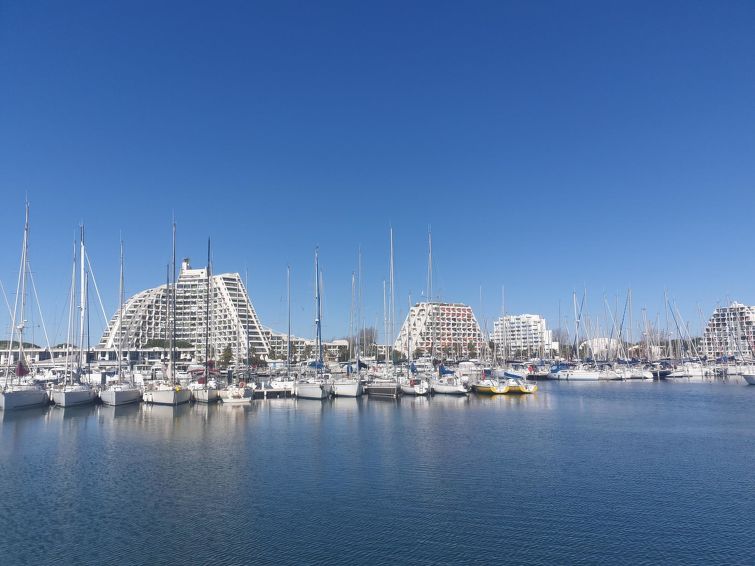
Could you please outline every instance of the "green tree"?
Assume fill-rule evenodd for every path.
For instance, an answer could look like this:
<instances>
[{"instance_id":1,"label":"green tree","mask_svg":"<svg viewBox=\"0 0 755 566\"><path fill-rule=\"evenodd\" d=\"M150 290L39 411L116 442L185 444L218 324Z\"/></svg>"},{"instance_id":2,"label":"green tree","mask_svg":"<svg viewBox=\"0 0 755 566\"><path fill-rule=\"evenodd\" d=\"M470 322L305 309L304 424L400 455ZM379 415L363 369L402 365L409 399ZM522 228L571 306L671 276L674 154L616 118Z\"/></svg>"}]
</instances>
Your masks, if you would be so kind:
<instances>
[{"instance_id":1,"label":"green tree","mask_svg":"<svg viewBox=\"0 0 755 566\"><path fill-rule=\"evenodd\" d=\"M477 353L476 343L473 341L469 341L468 346L468 353L469 357L475 357Z\"/></svg>"},{"instance_id":2,"label":"green tree","mask_svg":"<svg viewBox=\"0 0 755 566\"><path fill-rule=\"evenodd\" d=\"M227 345L223 351L220 357L219 364L221 368L226 369L230 364L233 359L233 353L230 345Z\"/></svg>"}]
</instances>

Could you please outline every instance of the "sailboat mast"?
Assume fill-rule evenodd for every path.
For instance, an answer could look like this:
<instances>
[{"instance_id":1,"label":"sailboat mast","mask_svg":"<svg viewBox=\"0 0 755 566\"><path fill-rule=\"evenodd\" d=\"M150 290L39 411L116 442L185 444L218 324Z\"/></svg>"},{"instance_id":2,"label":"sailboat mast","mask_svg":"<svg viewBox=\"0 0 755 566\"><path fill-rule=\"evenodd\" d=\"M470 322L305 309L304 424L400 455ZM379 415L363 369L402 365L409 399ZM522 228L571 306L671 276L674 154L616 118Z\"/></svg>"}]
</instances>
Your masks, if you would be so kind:
<instances>
[{"instance_id":1,"label":"sailboat mast","mask_svg":"<svg viewBox=\"0 0 755 566\"><path fill-rule=\"evenodd\" d=\"M119 285L119 305L118 328L118 381L122 381L122 327L123 312L124 294L124 273L123 258L124 254L123 243L122 239L120 242L120 262Z\"/></svg>"},{"instance_id":2,"label":"sailboat mast","mask_svg":"<svg viewBox=\"0 0 755 566\"><path fill-rule=\"evenodd\" d=\"M290 379L291 375L290 367L291 365L291 301L290 278L290 266L287 266L287 311L288 309L287 317L288 321L287 334L287 361L286 365L287 373L287 379Z\"/></svg>"},{"instance_id":3,"label":"sailboat mast","mask_svg":"<svg viewBox=\"0 0 755 566\"><path fill-rule=\"evenodd\" d=\"M320 285L319 254L319 248L316 248L315 255L315 291L316 313L315 323L316 325L316 337L317 359L317 370L320 371L320 366L323 362L322 342L321 325L321 308Z\"/></svg>"},{"instance_id":4,"label":"sailboat mast","mask_svg":"<svg viewBox=\"0 0 755 566\"><path fill-rule=\"evenodd\" d=\"M435 356L436 331L432 314L434 312L432 304L433 298L433 276L432 253L432 233L430 228L428 228L428 263L427 286L427 290L428 310L427 314L430 318L430 323L432 328L431 337L431 361L434 361Z\"/></svg>"},{"instance_id":5,"label":"sailboat mast","mask_svg":"<svg viewBox=\"0 0 755 566\"><path fill-rule=\"evenodd\" d=\"M79 329L79 371L83 368L86 362L84 345L86 314L86 287L85 254L84 225L80 224L80 231L79 267L80 282L79 313L80 314Z\"/></svg>"},{"instance_id":6,"label":"sailboat mast","mask_svg":"<svg viewBox=\"0 0 755 566\"><path fill-rule=\"evenodd\" d=\"M390 342L389 349L392 349L395 327L394 329L395 319L394 283L394 258L393 235L393 231L391 226L390 231L390 258L389 281L390 286L389 309L390 307L389 318ZM391 355L391 366L393 366L393 358Z\"/></svg>"},{"instance_id":7,"label":"sailboat mast","mask_svg":"<svg viewBox=\"0 0 755 566\"><path fill-rule=\"evenodd\" d=\"M69 295L69 305L68 322L66 338L66 360L64 381L68 382L69 371L73 375L74 367L73 357L74 351L72 347L74 339L75 328L74 323L74 315L76 307L76 281L77 253L76 240L74 236L72 247L72 262L71 279Z\"/></svg>"},{"instance_id":8,"label":"sailboat mast","mask_svg":"<svg viewBox=\"0 0 755 566\"><path fill-rule=\"evenodd\" d=\"M210 277L211 261L211 241L209 237L208 238L206 274L206 296L205 329L205 385L209 379L209 352L210 316L211 289Z\"/></svg>"},{"instance_id":9,"label":"sailboat mast","mask_svg":"<svg viewBox=\"0 0 755 566\"><path fill-rule=\"evenodd\" d=\"M172 289L170 289L171 313L170 357L170 370L172 383L176 382L176 371L175 367L176 355L176 346L175 342L176 328L176 224L174 219L172 226Z\"/></svg>"},{"instance_id":10,"label":"sailboat mast","mask_svg":"<svg viewBox=\"0 0 755 566\"><path fill-rule=\"evenodd\" d=\"M17 285L17 295L12 318L11 329L11 338L9 342L6 372L4 385L8 385L8 377L10 374L10 367L12 363L12 353L14 337L18 329L18 338L19 358L17 368L14 377L20 379L24 374L23 332L25 323L24 317L25 315L26 289L26 281L27 257L29 226L29 205L26 201L25 210L25 218L24 229L19 277ZM19 298L21 302L21 308L19 313L17 309ZM17 325L17 315L20 314L20 322Z\"/></svg>"}]
</instances>

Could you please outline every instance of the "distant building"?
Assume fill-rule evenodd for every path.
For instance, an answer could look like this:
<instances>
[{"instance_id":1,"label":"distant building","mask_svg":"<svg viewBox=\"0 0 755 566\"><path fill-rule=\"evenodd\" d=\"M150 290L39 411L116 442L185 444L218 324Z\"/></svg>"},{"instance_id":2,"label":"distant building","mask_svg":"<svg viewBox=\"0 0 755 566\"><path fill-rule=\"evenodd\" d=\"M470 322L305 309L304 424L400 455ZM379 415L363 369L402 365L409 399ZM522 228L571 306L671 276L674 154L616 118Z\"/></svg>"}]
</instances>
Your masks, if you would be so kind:
<instances>
[{"instance_id":1,"label":"distant building","mask_svg":"<svg viewBox=\"0 0 755 566\"><path fill-rule=\"evenodd\" d=\"M294 336L291 336L291 342L290 353L292 362L298 362L315 359L317 355L315 339L307 339ZM286 360L288 353L288 335L283 333L276 332L268 328L264 328L263 333L270 346L270 359L282 360ZM349 351L349 342L345 339L338 339L322 343L323 351L323 357L325 361L337 361L347 355Z\"/></svg>"},{"instance_id":2,"label":"distant building","mask_svg":"<svg viewBox=\"0 0 755 566\"><path fill-rule=\"evenodd\" d=\"M470 306L457 303L423 302L415 305L411 308L394 344L394 348L407 355L410 340L413 355L418 349L424 354L447 358L465 358L478 356L483 349L483 339L479 325Z\"/></svg>"},{"instance_id":3,"label":"distant building","mask_svg":"<svg viewBox=\"0 0 755 566\"><path fill-rule=\"evenodd\" d=\"M195 360L204 361L207 334L212 357L217 359L228 346L231 350L236 363L253 356L268 358L269 345L263 334L257 315L251 303L240 275L236 273L212 275L209 280L209 294L206 268L192 269L188 259L184 259L176 285L175 310L175 338L181 346L192 345ZM144 349L155 343L163 346L169 341L171 333L170 295L167 284L135 294L124 304L122 320L120 311L116 312L105 331L97 348L106 350L117 349L121 343L124 350ZM206 320L209 309L209 326Z\"/></svg>"},{"instance_id":4,"label":"distant building","mask_svg":"<svg viewBox=\"0 0 755 566\"><path fill-rule=\"evenodd\" d=\"M735 302L728 306L715 309L705 328L703 338L703 352L709 359L723 356L753 356L753 344L755 340L755 307Z\"/></svg>"},{"instance_id":5,"label":"distant building","mask_svg":"<svg viewBox=\"0 0 755 566\"><path fill-rule=\"evenodd\" d=\"M512 356L518 356L547 355L554 351L558 352L559 344L552 339L552 331L548 330L546 320L538 314L522 314L520 315L508 315L498 318L494 323L492 338L497 350Z\"/></svg>"}]
</instances>

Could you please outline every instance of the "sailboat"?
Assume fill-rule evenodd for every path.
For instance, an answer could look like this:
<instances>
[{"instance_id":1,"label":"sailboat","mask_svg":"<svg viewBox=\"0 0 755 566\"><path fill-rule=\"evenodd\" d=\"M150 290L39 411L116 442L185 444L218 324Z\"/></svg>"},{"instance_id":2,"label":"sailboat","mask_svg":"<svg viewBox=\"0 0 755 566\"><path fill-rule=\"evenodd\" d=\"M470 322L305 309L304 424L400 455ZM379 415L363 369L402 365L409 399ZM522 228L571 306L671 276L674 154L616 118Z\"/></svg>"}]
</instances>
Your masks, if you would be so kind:
<instances>
[{"instance_id":1,"label":"sailboat","mask_svg":"<svg viewBox=\"0 0 755 566\"><path fill-rule=\"evenodd\" d=\"M208 252L206 272L206 290L205 313L205 359L202 377L189 385L194 401L202 403L210 403L218 401L220 398L218 390L217 380L213 378L211 373L214 369L214 365L209 358L210 350L209 342L210 328L210 307L212 299L211 268L211 243L208 237Z\"/></svg>"},{"instance_id":2,"label":"sailboat","mask_svg":"<svg viewBox=\"0 0 755 566\"><path fill-rule=\"evenodd\" d=\"M43 406L49 404L49 398L46 391L29 379L29 368L26 362L24 351L23 333L25 324L26 288L26 276L28 271L29 206L26 202L25 215L25 220L18 288L13 314L11 337L8 344L7 361L2 383L2 389L0 395L0 410L11 410ZM18 360L13 368L13 347L15 342L18 346ZM20 300L20 313L18 310Z\"/></svg>"},{"instance_id":3,"label":"sailboat","mask_svg":"<svg viewBox=\"0 0 755 566\"><path fill-rule=\"evenodd\" d=\"M173 406L188 403L191 398L191 391L179 384L176 378L176 349L175 345L176 323L176 248L175 239L176 227L174 222L172 227L173 237L172 266L172 286L168 285L166 298L168 302L171 315L169 321L170 327L170 350L168 362L163 372L167 379L148 385L143 392L143 400L147 403Z\"/></svg>"},{"instance_id":4,"label":"sailboat","mask_svg":"<svg viewBox=\"0 0 755 566\"><path fill-rule=\"evenodd\" d=\"M118 341L118 377L117 382L107 385L100 391L100 398L103 404L113 406L123 405L140 402L142 395L141 390L134 384L133 377L133 373L129 372L130 379L126 381L123 374L123 347L122 343L123 337L123 326L124 284L124 278L123 243L121 240L120 247L120 270L119 293Z\"/></svg>"},{"instance_id":5,"label":"sailboat","mask_svg":"<svg viewBox=\"0 0 755 566\"><path fill-rule=\"evenodd\" d=\"M315 250L315 295L316 311L315 318L316 340L316 360L310 364L309 370L306 374L298 376L294 389L294 393L297 398L321 400L330 397L332 390L332 384L323 373L324 366L322 340L321 317L320 279L319 262L319 249Z\"/></svg>"},{"instance_id":6,"label":"sailboat","mask_svg":"<svg viewBox=\"0 0 755 566\"><path fill-rule=\"evenodd\" d=\"M355 365L349 365L349 377L348 377L333 380L333 388L334 396L339 397L360 397L363 393L363 389L360 377L360 367L361 363L360 356L360 322L357 320L357 332L352 334L352 340L354 340L355 357L356 361ZM353 314L355 310L354 305L357 293L356 290L356 278L352 272L352 321L354 317ZM352 328L349 330L353 331L353 324Z\"/></svg>"},{"instance_id":7,"label":"sailboat","mask_svg":"<svg viewBox=\"0 0 755 566\"><path fill-rule=\"evenodd\" d=\"M412 308L411 303L411 294L409 297L409 307L407 329L407 353L408 351L406 374L400 381L401 392L406 395L421 396L430 394L430 386L429 381L419 376L412 375L416 370L413 363L412 357L411 328L412 328L411 319Z\"/></svg>"},{"instance_id":8,"label":"sailboat","mask_svg":"<svg viewBox=\"0 0 755 566\"><path fill-rule=\"evenodd\" d=\"M398 398L401 391L400 384L397 378L392 358L393 327L395 316L394 293L394 259L393 232L391 227L390 232L390 259L389 268L390 302L386 309L386 295L385 280L383 284L384 324L386 341L384 351L385 362L382 375L373 379L365 385L365 389L370 396L379 397Z\"/></svg>"},{"instance_id":9,"label":"sailboat","mask_svg":"<svg viewBox=\"0 0 755 566\"><path fill-rule=\"evenodd\" d=\"M97 392L90 383L85 384L80 381L87 363L87 353L85 346L88 310L87 306L87 291L88 277L86 269L86 255L84 237L84 226L80 225L79 277L80 292L79 305L79 352L77 370L66 374L66 378L62 384L53 388L52 393L52 399L56 406L66 407L89 404L93 403L97 396ZM75 267L72 279L71 305L73 302L73 290L75 286Z\"/></svg>"},{"instance_id":10,"label":"sailboat","mask_svg":"<svg viewBox=\"0 0 755 566\"><path fill-rule=\"evenodd\" d=\"M289 265L287 268L287 307L288 311L287 320L287 334L286 349L287 353L286 362L286 373L284 378L274 378L269 381L270 388L274 390L283 390L284 392L294 394L296 382L293 379L291 371L291 293L290 289L291 285L291 270Z\"/></svg>"}]
</instances>

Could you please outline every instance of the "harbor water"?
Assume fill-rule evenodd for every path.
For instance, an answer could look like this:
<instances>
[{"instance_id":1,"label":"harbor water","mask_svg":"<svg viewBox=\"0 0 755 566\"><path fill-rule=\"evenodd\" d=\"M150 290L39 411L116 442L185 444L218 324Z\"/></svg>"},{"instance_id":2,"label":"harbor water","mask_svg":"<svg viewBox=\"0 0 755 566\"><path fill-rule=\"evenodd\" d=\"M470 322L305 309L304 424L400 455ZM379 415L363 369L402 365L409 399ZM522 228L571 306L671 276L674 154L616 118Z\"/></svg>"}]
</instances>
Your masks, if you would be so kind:
<instances>
[{"instance_id":1,"label":"harbor water","mask_svg":"<svg viewBox=\"0 0 755 566\"><path fill-rule=\"evenodd\" d=\"M397 401L364 398L321 401L282 399L255 401L248 406L205 405L50 408L1 414L0 437L0 555L2 564L138 564L194 563L211 564L444 564L472 563L563 564L752 564L755 506L755 388L740 381L697 383L679 382L572 383L541 382L539 392L528 396L403 398Z\"/></svg>"}]
</instances>

